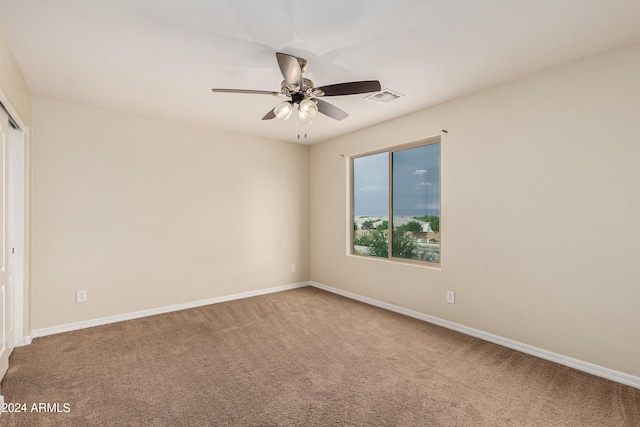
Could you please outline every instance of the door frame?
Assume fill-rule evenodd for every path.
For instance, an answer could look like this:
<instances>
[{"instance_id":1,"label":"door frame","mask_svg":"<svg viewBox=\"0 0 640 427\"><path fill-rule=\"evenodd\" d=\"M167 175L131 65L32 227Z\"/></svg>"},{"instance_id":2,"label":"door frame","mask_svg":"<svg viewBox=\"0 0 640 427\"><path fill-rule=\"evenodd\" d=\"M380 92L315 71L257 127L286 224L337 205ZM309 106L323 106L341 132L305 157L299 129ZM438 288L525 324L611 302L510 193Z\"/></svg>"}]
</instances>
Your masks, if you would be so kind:
<instances>
[{"instance_id":1,"label":"door frame","mask_svg":"<svg viewBox=\"0 0 640 427\"><path fill-rule=\"evenodd\" d=\"M20 173L22 179L17 189L15 179L12 183L12 195L13 201L20 202L18 211L22 215L13 217L12 231L21 230L21 235L14 236L12 245L15 249L14 260L18 260L18 265L14 267L21 269L13 283L14 301L13 309L15 332L15 346L21 346L31 344L30 300L31 244L31 154L30 129L13 106L4 91L0 87L0 101L20 130L15 132L13 140L14 146L18 144L22 146L22 156L13 156L11 170L15 173ZM16 189L20 192L18 196Z\"/></svg>"}]
</instances>

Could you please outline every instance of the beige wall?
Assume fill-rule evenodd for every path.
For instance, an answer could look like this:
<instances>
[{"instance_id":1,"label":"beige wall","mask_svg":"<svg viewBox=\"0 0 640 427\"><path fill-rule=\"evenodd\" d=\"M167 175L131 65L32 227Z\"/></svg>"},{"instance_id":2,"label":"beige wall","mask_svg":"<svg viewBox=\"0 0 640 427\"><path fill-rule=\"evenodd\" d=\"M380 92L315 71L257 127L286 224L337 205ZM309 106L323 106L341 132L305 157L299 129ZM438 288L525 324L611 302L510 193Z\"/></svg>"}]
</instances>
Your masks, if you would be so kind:
<instances>
[{"instance_id":1,"label":"beige wall","mask_svg":"<svg viewBox=\"0 0 640 427\"><path fill-rule=\"evenodd\" d=\"M640 377L640 305L640 62L640 44L625 49L575 62L317 145L311 147L311 280L461 324L523 343ZM347 255L348 193L346 162L339 154L352 155L442 134L442 269L411 266ZM446 304L446 290L456 291L456 304Z\"/></svg>"},{"instance_id":2,"label":"beige wall","mask_svg":"<svg viewBox=\"0 0 640 427\"><path fill-rule=\"evenodd\" d=\"M0 88L16 111L27 126L31 126L31 94L23 75L15 58L12 50L1 27L0 28Z\"/></svg>"},{"instance_id":3,"label":"beige wall","mask_svg":"<svg viewBox=\"0 0 640 427\"><path fill-rule=\"evenodd\" d=\"M34 96L33 105L34 134L33 169L33 328L36 329L306 281L309 277L308 226L308 180L309 146L228 134L209 129L171 123ZM75 290L88 290L88 303L75 304ZM297 264L297 273L290 272L291 263Z\"/></svg>"}]
</instances>

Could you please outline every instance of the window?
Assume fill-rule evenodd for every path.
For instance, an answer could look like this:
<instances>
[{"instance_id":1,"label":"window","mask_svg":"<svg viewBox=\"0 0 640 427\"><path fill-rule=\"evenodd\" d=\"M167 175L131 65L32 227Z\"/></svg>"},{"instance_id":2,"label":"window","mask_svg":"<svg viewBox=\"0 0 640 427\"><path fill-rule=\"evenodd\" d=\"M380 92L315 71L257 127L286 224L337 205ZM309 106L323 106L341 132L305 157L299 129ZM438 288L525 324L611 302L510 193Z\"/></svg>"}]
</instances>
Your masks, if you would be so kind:
<instances>
[{"instance_id":1,"label":"window","mask_svg":"<svg viewBox=\"0 0 640 427\"><path fill-rule=\"evenodd\" d=\"M440 228L440 139L436 138L382 152L373 153L352 158L352 228L352 254L359 255L422 263L439 264L441 235Z\"/></svg>"}]
</instances>

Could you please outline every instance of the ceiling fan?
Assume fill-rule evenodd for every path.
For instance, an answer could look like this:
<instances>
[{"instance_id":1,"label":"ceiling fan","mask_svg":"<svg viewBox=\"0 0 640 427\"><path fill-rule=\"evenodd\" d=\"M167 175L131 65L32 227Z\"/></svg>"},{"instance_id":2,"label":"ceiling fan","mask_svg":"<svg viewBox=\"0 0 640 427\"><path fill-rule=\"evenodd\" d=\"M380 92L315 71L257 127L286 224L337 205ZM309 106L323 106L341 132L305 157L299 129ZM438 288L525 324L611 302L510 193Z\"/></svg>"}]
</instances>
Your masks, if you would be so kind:
<instances>
[{"instance_id":1,"label":"ceiling fan","mask_svg":"<svg viewBox=\"0 0 640 427\"><path fill-rule=\"evenodd\" d=\"M376 92L381 90L380 82L376 80L351 82L315 87L314 82L303 77L302 73L306 70L308 64L307 60L283 53L277 52L276 56L278 64L284 78L279 92L253 90L212 88L212 92L255 94L263 94L291 98L279 104L265 115L261 120L269 120L277 117L282 120L287 120L291 115L294 109L298 108L298 119L301 124L305 125L311 122L318 112L336 120L343 120L349 115L339 108L319 98L329 96L337 96Z\"/></svg>"}]
</instances>

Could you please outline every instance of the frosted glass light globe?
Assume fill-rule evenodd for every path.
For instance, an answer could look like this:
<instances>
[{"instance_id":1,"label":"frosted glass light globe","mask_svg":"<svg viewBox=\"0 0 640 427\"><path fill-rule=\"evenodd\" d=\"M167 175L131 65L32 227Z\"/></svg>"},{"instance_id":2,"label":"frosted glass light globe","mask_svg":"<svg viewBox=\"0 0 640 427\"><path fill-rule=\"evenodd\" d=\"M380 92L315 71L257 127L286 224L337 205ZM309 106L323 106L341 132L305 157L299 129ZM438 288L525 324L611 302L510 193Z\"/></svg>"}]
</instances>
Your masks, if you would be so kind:
<instances>
[{"instance_id":1,"label":"frosted glass light globe","mask_svg":"<svg viewBox=\"0 0 640 427\"><path fill-rule=\"evenodd\" d=\"M299 110L298 113L298 120L299 124L303 125L307 125L311 123L312 119L313 118L309 116L304 114L303 112Z\"/></svg>"},{"instance_id":2,"label":"frosted glass light globe","mask_svg":"<svg viewBox=\"0 0 640 427\"><path fill-rule=\"evenodd\" d=\"M310 99L305 99L299 103L299 111L307 117L312 118L317 114L318 110L316 103Z\"/></svg>"},{"instance_id":3,"label":"frosted glass light globe","mask_svg":"<svg viewBox=\"0 0 640 427\"><path fill-rule=\"evenodd\" d=\"M288 119L291 115L293 110L293 106L292 105L288 100L277 105L274 109L274 114L280 119L284 121Z\"/></svg>"}]
</instances>

